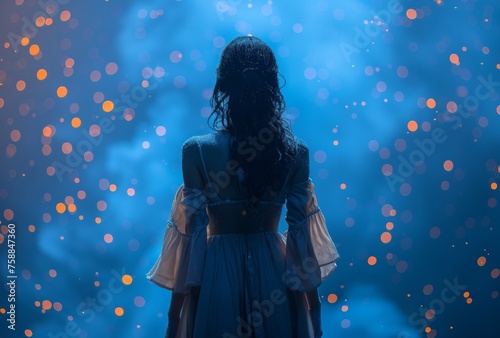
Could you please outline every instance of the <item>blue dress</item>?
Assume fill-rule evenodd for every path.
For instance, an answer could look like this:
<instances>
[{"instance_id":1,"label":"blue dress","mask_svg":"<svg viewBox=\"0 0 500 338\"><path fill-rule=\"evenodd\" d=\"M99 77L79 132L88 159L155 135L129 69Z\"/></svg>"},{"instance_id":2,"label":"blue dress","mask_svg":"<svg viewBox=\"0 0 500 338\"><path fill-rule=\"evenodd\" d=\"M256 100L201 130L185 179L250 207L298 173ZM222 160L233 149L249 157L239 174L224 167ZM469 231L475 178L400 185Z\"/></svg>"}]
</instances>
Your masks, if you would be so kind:
<instances>
[{"instance_id":1,"label":"blue dress","mask_svg":"<svg viewBox=\"0 0 500 338\"><path fill-rule=\"evenodd\" d=\"M160 286L185 295L177 338L254 337L306 338L313 337L312 328L305 292L313 290L334 271L339 255L326 227L323 215L318 206L311 179L296 181L303 169L298 163L291 166L281 191L276 194L270 194L253 204L244 198L236 198L234 186L239 184L236 175L226 175L221 171L215 171L203 153L220 154L213 138L221 137L212 135L192 137L188 142L198 149L207 189L197 189L180 186L173 202L160 256L147 275L148 279ZM282 208L285 203L287 208L286 220L289 226L284 235L277 231ZM308 157L307 146L298 139L298 160L301 155ZM190 291L194 287L199 286L199 295L195 297ZM227 192L233 188L233 195Z\"/></svg>"}]
</instances>

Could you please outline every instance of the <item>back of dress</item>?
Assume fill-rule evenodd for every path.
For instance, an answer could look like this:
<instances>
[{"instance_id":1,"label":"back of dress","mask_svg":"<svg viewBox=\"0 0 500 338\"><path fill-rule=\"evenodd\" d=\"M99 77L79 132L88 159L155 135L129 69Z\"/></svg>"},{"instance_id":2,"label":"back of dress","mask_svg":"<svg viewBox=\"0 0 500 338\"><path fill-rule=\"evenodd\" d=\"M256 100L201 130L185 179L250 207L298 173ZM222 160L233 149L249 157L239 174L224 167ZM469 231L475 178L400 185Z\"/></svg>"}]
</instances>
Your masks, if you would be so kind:
<instances>
[{"instance_id":1,"label":"back of dress","mask_svg":"<svg viewBox=\"0 0 500 338\"><path fill-rule=\"evenodd\" d=\"M327 231L324 218L317 204L309 174L308 150L305 144L298 139L296 154L280 190L276 192L268 191L259 201L252 201L247 198L241 174L237 170L237 164L230 159L229 134L225 132L217 132L213 134L189 138L183 146L183 167L184 185L180 187L172 206L172 212L164 238L163 250L155 265L147 275L150 280L179 294L185 295L177 338L192 337L253 337L257 338L272 337L297 338L313 337L313 330L305 293L316 289L327 276L335 269L338 253ZM282 207L285 202L287 207L286 220L289 226L286 237L277 231Z\"/></svg>"},{"instance_id":2,"label":"back of dress","mask_svg":"<svg viewBox=\"0 0 500 338\"><path fill-rule=\"evenodd\" d=\"M230 158L230 134L226 132L216 132L216 133L193 138L189 142L193 142L198 149L198 154L194 155L191 151L190 156L199 157L200 169L204 178L204 186L208 196L207 211L209 218L208 230L210 235L232 233L248 233L266 231L277 231L283 205L285 201L286 189L294 166L290 165L286 170L284 181L280 182L281 188L277 191L267 190L259 200L253 200L248 197L244 183L244 174L236 160ZM264 148L266 144L256 138L242 144L239 149L247 161L254 160L256 152Z\"/></svg>"}]
</instances>

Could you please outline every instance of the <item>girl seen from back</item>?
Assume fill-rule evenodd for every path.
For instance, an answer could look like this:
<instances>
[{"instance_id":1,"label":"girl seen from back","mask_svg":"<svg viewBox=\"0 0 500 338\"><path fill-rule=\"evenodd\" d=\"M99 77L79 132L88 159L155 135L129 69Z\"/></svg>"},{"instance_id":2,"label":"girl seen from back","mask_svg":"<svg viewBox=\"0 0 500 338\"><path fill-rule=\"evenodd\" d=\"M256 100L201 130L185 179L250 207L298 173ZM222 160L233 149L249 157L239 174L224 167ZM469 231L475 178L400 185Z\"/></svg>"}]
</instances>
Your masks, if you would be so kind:
<instances>
[{"instance_id":1,"label":"girl seen from back","mask_svg":"<svg viewBox=\"0 0 500 338\"><path fill-rule=\"evenodd\" d=\"M317 338L322 336L320 300L317 287L334 271L339 255L326 227L325 220L317 202L309 172L309 152L305 142L294 136L289 125L281 115L286 109L278 78L278 68L274 54L266 43L252 35L233 39L223 50L212 97L214 133L192 137L183 144L182 154L183 184L177 191L164 237L162 253L146 277L156 284L173 291L168 314L167 338L222 338L243 337ZM283 205L286 205L287 232L283 235L277 232Z\"/></svg>"}]
</instances>

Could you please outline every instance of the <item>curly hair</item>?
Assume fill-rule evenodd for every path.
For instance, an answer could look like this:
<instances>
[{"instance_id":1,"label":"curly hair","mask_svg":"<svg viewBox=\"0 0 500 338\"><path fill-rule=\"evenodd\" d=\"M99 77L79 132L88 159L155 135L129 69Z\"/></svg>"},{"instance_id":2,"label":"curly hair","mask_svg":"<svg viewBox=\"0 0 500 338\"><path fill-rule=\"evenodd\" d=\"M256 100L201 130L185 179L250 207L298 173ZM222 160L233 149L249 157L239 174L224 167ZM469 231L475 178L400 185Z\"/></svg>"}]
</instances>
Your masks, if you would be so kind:
<instances>
[{"instance_id":1,"label":"curly hair","mask_svg":"<svg viewBox=\"0 0 500 338\"><path fill-rule=\"evenodd\" d=\"M287 107L279 85L278 74L278 68L275 57L270 47L261 39L251 36L243 36L234 39L223 50L220 63L216 71L217 78L211 99L213 110L209 120L214 117L211 127L215 130L226 130L231 134L230 150L231 158L237 161L244 174L244 183L249 197L258 198L268 189L272 192L277 192L283 183L294 155L295 149L294 137L289 124L282 116ZM254 150L244 150L245 146L254 144ZM257 139L263 142L258 143Z\"/></svg>"}]
</instances>

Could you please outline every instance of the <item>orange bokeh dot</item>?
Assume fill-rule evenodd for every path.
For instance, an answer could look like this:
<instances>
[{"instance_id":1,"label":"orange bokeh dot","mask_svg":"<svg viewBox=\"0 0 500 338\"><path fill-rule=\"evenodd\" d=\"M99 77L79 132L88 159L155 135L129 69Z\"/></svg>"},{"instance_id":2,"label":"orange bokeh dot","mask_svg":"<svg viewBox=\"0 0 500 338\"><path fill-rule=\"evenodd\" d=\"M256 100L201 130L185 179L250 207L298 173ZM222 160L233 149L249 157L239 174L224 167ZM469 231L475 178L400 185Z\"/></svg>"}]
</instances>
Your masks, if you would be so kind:
<instances>
[{"instance_id":1,"label":"orange bokeh dot","mask_svg":"<svg viewBox=\"0 0 500 338\"><path fill-rule=\"evenodd\" d=\"M117 190L117 186L115 184L111 184L109 187L109 189L111 192L115 192Z\"/></svg>"},{"instance_id":2,"label":"orange bokeh dot","mask_svg":"<svg viewBox=\"0 0 500 338\"><path fill-rule=\"evenodd\" d=\"M65 86L62 86L58 87L57 91L57 95L59 98L63 98L67 95L68 91L66 87Z\"/></svg>"},{"instance_id":3,"label":"orange bokeh dot","mask_svg":"<svg viewBox=\"0 0 500 338\"><path fill-rule=\"evenodd\" d=\"M10 209L5 209L3 215L4 213L4 218L9 221L13 219L14 215L14 212Z\"/></svg>"},{"instance_id":4,"label":"orange bokeh dot","mask_svg":"<svg viewBox=\"0 0 500 338\"><path fill-rule=\"evenodd\" d=\"M104 241L107 243L111 243L113 240L113 236L110 234L105 234L104 237Z\"/></svg>"},{"instance_id":5,"label":"orange bokeh dot","mask_svg":"<svg viewBox=\"0 0 500 338\"><path fill-rule=\"evenodd\" d=\"M45 20L45 24L48 26L49 26L53 23L53 19L52 18L48 18Z\"/></svg>"},{"instance_id":6,"label":"orange bokeh dot","mask_svg":"<svg viewBox=\"0 0 500 338\"><path fill-rule=\"evenodd\" d=\"M29 224L28 229L30 232L35 232L36 229L34 225L30 225Z\"/></svg>"},{"instance_id":7,"label":"orange bokeh dot","mask_svg":"<svg viewBox=\"0 0 500 338\"><path fill-rule=\"evenodd\" d=\"M26 337L32 337L33 334L31 330L30 329L26 329L24 332Z\"/></svg>"},{"instance_id":8,"label":"orange bokeh dot","mask_svg":"<svg viewBox=\"0 0 500 338\"><path fill-rule=\"evenodd\" d=\"M42 16L40 16L36 18L35 23L37 27L42 27L45 23L45 18Z\"/></svg>"},{"instance_id":9,"label":"orange bokeh dot","mask_svg":"<svg viewBox=\"0 0 500 338\"><path fill-rule=\"evenodd\" d=\"M98 224L100 224L102 221L100 217L96 217L95 219L95 223Z\"/></svg>"},{"instance_id":10,"label":"orange bokeh dot","mask_svg":"<svg viewBox=\"0 0 500 338\"><path fill-rule=\"evenodd\" d=\"M39 69L37 72L37 79L41 81L46 79L48 74L46 70L44 69Z\"/></svg>"},{"instance_id":11,"label":"orange bokeh dot","mask_svg":"<svg viewBox=\"0 0 500 338\"><path fill-rule=\"evenodd\" d=\"M427 98L426 104L428 108L432 109L436 107L436 102L433 98L429 98L428 100Z\"/></svg>"},{"instance_id":12,"label":"orange bokeh dot","mask_svg":"<svg viewBox=\"0 0 500 338\"><path fill-rule=\"evenodd\" d=\"M486 263L486 258L484 256L480 256L477 260L478 267L479 266L484 266Z\"/></svg>"},{"instance_id":13,"label":"orange bokeh dot","mask_svg":"<svg viewBox=\"0 0 500 338\"><path fill-rule=\"evenodd\" d=\"M16 89L19 91L23 91L26 87L26 85L25 81L21 80L17 81L16 85Z\"/></svg>"},{"instance_id":14,"label":"orange bokeh dot","mask_svg":"<svg viewBox=\"0 0 500 338\"><path fill-rule=\"evenodd\" d=\"M12 130L10 136L11 140L14 142L16 142L20 140L21 136L21 134L19 130Z\"/></svg>"},{"instance_id":15,"label":"orange bokeh dot","mask_svg":"<svg viewBox=\"0 0 500 338\"><path fill-rule=\"evenodd\" d=\"M455 113L457 111L457 107L458 108L456 103L452 101L449 101L446 106L447 110L451 113Z\"/></svg>"},{"instance_id":16,"label":"orange bokeh dot","mask_svg":"<svg viewBox=\"0 0 500 338\"><path fill-rule=\"evenodd\" d=\"M114 103L112 101L108 100L102 103L102 107L103 111L108 112L108 113L112 111L113 111L114 107Z\"/></svg>"},{"instance_id":17,"label":"orange bokeh dot","mask_svg":"<svg viewBox=\"0 0 500 338\"><path fill-rule=\"evenodd\" d=\"M102 201L98 201L97 205L97 209L100 211L102 211L106 210L107 206L107 203L106 202L101 200Z\"/></svg>"},{"instance_id":18,"label":"orange bokeh dot","mask_svg":"<svg viewBox=\"0 0 500 338\"><path fill-rule=\"evenodd\" d=\"M381 169L381 170L385 177L386 176L391 176L393 173L393 168L391 164L384 164Z\"/></svg>"},{"instance_id":19,"label":"orange bokeh dot","mask_svg":"<svg viewBox=\"0 0 500 338\"><path fill-rule=\"evenodd\" d=\"M77 117L74 117L71 121L71 123L72 127L77 128L81 126L81 119Z\"/></svg>"},{"instance_id":20,"label":"orange bokeh dot","mask_svg":"<svg viewBox=\"0 0 500 338\"><path fill-rule=\"evenodd\" d=\"M117 316L121 316L125 313L124 312L123 308L119 307L116 307L115 309L115 313Z\"/></svg>"},{"instance_id":21,"label":"orange bokeh dot","mask_svg":"<svg viewBox=\"0 0 500 338\"><path fill-rule=\"evenodd\" d=\"M105 70L108 75L114 75L118 70L118 65L116 63L112 62L111 62L107 64Z\"/></svg>"},{"instance_id":22,"label":"orange bokeh dot","mask_svg":"<svg viewBox=\"0 0 500 338\"><path fill-rule=\"evenodd\" d=\"M491 183L491 188L492 190L496 190L498 187L497 183L496 182L492 182L494 183Z\"/></svg>"},{"instance_id":23,"label":"orange bokeh dot","mask_svg":"<svg viewBox=\"0 0 500 338\"><path fill-rule=\"evenodd\" d=\"M346 184L345 183L341 183L340 186L341 189L344 190L346 189Z\"/></svg>"},{"instance_id":24,"label":"orange bokeh dot","mask_svg":"<svg viewBox=\"0 0 500 338\"><path fill-rule=\"evenodd\" d=\"M472 298L467 298L466 302L468 303L466 304L471 304L472 302Z\"/></svg>"},{"instance_id":25,"label":"orange bokeh dot","mask_svg":"<svg viewBox=\"0 0 500 338\"><path fill-rule=\"evenodd\" d=\"M89 134L93 137L97 137L101 132L101 130L99 126L100 125L94 124L89 127Z\"/></svg>"},{"instance_id":26,"label":"orange bokeh dot","mask_svg":"<svg viewBox=\"0 0 500 338\"><path fill-rule=\"evenodd\" d=\"M446 160L443 165L444 169L447 171L451 171L453 168L454 167L454 163L450 160Z\"/></svg>"},{"instance_id":27,"label":"orange bokeh dot","mask_svg":"<svg viewBox=\"0 0 500 338\"><path fill-rule=\"evenodd\" d=\"M29 43L30 39L27 37L23 37L21 40L21 45L23 46L27 46Z\"/></svg>"},{"instance_id":28,"label":"orange bokeh dot","mask_svg":"<svg viewBox=\"0 0 500 338\"><path fill-rule=\"evenodd\" d=\"M328 294L327 300L329 303L333 303L337 302L338 298L336 294L330 294L329 296Z\"/></svg>"},{"instance_id":29,"label":"orange bokeh dot","mask_svg":"<svg viewBox=\"0 0 500 338\"><path fill-rule=\"evenodd\" d=\"M65 204L60 202L56 204L56 210L57 212L62 214L63 213L66 211L66 206Z\"/></svg>"},{"instance_id":30,"label":"orange bokeh dot","mask_svg":"<svg viewBox=\"0 0 500 338\"><path fill-rule=\"evenodd\" d=\"M431 309L430 309L426 311L425 316L427 319L432 320L430 319L434 318L435 314L435 311Z\"/></svg>"},{"instance_id":31,"label":"orange bokeh dot","mask_svg":"<svg viewBox=\"0 0 500 338\"><path fill-rule=\"evenodd\" d=\"M373 265L372 266L376 264L377 260L375 256L370 256L367 261L369 265Z\"/></svg>"},{"instance_id":32,"label":"orange bokeh dot","mask_svg":"<svg viewBox=\"0 0 500 338\"><path fill-rule=\"evenodd\" d=\"M122 276L122 280L123 284L128 285L132 284L133 280L132 276L131 276L127 274L126 274Z\"/></svg>"},{"instance_id":33,"label":"orange bokeh dot","mask_svg":"<svg viewBox=\"0 0 500 338\"><path fill-rule=\"evenodd\" d=\"M40 52L40 47L36 44L34 44L30 46L29 51L30 55L35 56Z\"/></svg>"},{"instance_id":34,"label":"orange bokeh dot","mask_svg":"<svg viewBox=\"0 0 500 338\"><path fill-rule=\"evenodd\" d=\"M13 144L8 144L5 151L7 157L11 158L12 157L16 154L17 149L15 145Z\"/></svg>"},{"instance_id":35,"label":"orange bokeh dot","mask_svg":"<svg viewBox=\"0 0 500 338\"><path fill-rule=\"evenodd\" d=\"M71 143L68 142L64 142L62 146L62 152L65 154L69 154L71 153L73 149Z\"/></svg>"},{"instance_id":36,"label":"orange bokeh dot","mask_svg":"<svg viewBox=\"0 0 500 338\"><path fill-rule=\"evenodd\" d=\"M42 303L42 309L48 310L52 308L52 303L48 300L44 300Z\"/></svg>"},{"instance_id":37,"label":"orange bokeh dot","mask_svg":"<svg viewBox=\"0 0 500 338\"><path fill-rule=\"evenodd\" d=\"M389 243L391 241L392 237L392 235L388 232L383 232L380 237L380 240L385 244Z\"/></svg>"},{"instance_id":38,"label":"orange bokeh dot","mask_svg":"<svg viewBox=\"0 0 500 338\"><path fill-rule=\"evenodd\" d=\"M52 151L52 149L49 145L46 145L42 146L42 153L46 156L50 155Z\"/></svg>"},{"instance_id":39,"label":"orange bokeh dot","mask_svg":"<svg viewBox=\"0 0 500 338\"><path fill-rule=\"evenodd\" d=\"M406 16L411 20L416 19L417 15L417 14L416 10L412 9L408 9L406 12Z\"/></svg>"},{"instance_id":40,"label":"orange bokeh dot","mask_svg":"<svg viewBox=\"0 0 500 338\"><path fill-rule=\"evenodd\" d=\"M86 151L83 156L85 161L90 162L92 161L94 156L92 152L88 151Z\"/></svg>"},{"instance_id":41,"label":"orange bokeh dot","mask_svg":"<svg viewBox=\"0 0 500 338\"><path fill-rule=\"evenodd\" d=\"M52 176L55 174L55 168L52 166L48 166L50 167L47 167L46 171L47 175Z\"/></svg>"},{"instance_id":42,"label":"orange bokeh dot","mask_svg":"<svg viewBox=\"0 0 500 338\"><path fill-rule=\"evenodd\" d=\"M51 125L47 125L49 126L44 127L42 132L44 137L52 137L55 133L55 127Z\"/></svg>"},{"instance_id":43,"label":"orange bokeh dot","mask_svg":"<svg viewBox=\"0 0 500 338\"><path fill-rule=\"evenodd\" d=\"M65 22L69 20L71 17L71 13L67 10L65 10L61 12L60 17L61 21Z\"/></svg>"},{"instance_id":44,"label":"orange bokeh dot","mask_svg":"<svg viewBox=\"0 0 500 338\"><path fill-rule=\"evenodd\" d=\"M452 53L449 58L450 62L453 64L458 65L460 64L459 60L459 56L457 54L453 53Z\"/></svg>"},{"instance_id":45,"label":"orange bokeh dot","mask_svg":"<svg viewBox=\"0 0 500 338\"><path fill-rule=\"evenodd\" d=\"M127 194L130 196L134 196L135 194L135 189L133 188L128 188L127 190Z\"/></svg>"},{"instance_id":46,"label":"orange bokeh dot","mask_svg":"<svg viewBox=\"0 0 500 338\"><path fill-rule=\"evenodd\" d=\"M429 284L428 284L426 285L425 285L423 289L423 293L426 295L430 295L433 291L433 286Z\"/></svg>"},{"instance_id":47,"label":"orange bokeh dot","mask_svg":"<svg viewBox=\"0 0 500 338\"><path fill-rule=\"evenodd\" d=\"M68 205L68 212L72 213L76 212L77 209L75 204L72 203Z\"/></svg>"},{"instance_id":48,"label":"orange bokeh dot","mask_svg":"<svg viewBox=\"0 0 500 338\"><path fill-rule=\"evenodd\" d=\"M418 129L418 125L416 121L412 120L408 122L407 127L409 131L414 132Z\"/></svg>"},{"instance_id":49,"label":"orange bokeh dot","mask_svg":"<svg viewBox=\"0 0 500 338\"><path fill-rule=\"evenodd\" d=\"M75 62L73 58L67 58L65 62L66 69L67 68L72 68L74 66Z\"/></svg>"},{"instance_id":50,"label":"orange bokeh dot","mask_svg":"<svg viewBox=\"0 0 500 338\"><path fill-rule=\"evenodd\" d=\"M49 271L49 276L53 277L53 278L57 276L57 274L56 270L52 269L50 270Z\"/></svg>"},{"instance_id":51,"label":"orange bokeh dot","mask_svg":"<svg viewBox=\"0 0 500 338\"><path fill-rule=\"evenodd\" d=\"M387 222L386 224L386 228L387 230L391 230L395 227L394 226L393 222Z\"/></svg>"}]
</instances>

